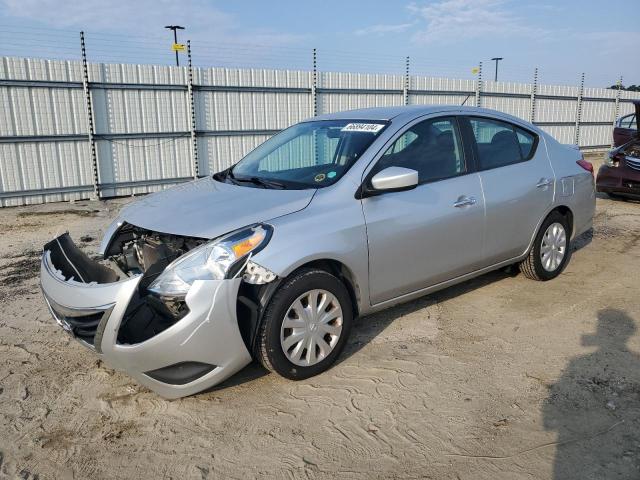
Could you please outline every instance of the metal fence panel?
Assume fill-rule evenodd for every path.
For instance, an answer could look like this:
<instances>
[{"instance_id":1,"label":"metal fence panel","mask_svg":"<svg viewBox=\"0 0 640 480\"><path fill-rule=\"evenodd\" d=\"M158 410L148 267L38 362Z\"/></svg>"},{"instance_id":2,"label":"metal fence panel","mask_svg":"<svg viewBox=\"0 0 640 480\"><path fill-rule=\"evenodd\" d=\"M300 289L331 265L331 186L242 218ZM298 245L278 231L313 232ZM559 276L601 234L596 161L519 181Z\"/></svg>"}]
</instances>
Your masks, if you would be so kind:
<instances>
[{"instance_id":1,"label":"metal fence panel","mask_svg":"<svg viewBox=\"0 0 640 480\"><path fill-rule=\"evenodd\" d=\"M628 101L633 99L637 100L640 99L640 93L636 92L626 91L620 91L620 102L619 107L620 109L619 116L622 116L634 113L634 108L633 104Z\"/></svg>"},{"instance_id":2,"label":"metal fence panel","mask_svg":"<svg viewBox=\"0 0 640 480\"><path fill-rule=\"evenodd\" d=\"M86 134L87 130L85 109L81 90L77 90L58 88L22 88L0 87L0 136L11 136L56 135L63 134Z\"/></svg>"},{"instance_id":3,"label":"metal fence panel","mask_svg":"<svg viewBox=\"0 0 640 480\"><path fill-rule=\"evenodd\" d=\"M540 127L540 128L552 136L561 143L572 144L575 137L575 125L544 125Z\"/></svg>"},{"instance_id":4,"label":"metal fence panel","mask_svg":"<svg viewBox=\"0 0 640 480\"><path fill-rule=\"evenodd\" d=\"M497 110L523 119L528 121L531 104L530 98L505 97L493 96L482 98L482 107L485 108Z\"/></svg>"},{"instance_id":5,"label":"metal fence panel","mask_svg":"<svg viewBox=\"0 0 640 480\"><path fill-rule=\"evenodd\" d=\"M424 105L460 105L466 100L465 106L475 106L475 98L473 95L469 96L469 94L437 94L415 93L411 93L409 96L409 104Z\"/></svg>"},{"instance_id":6,"label":"metal fence panel","mask_svg":"<svg viewBox=\"0 0 640 480\"><path fill-rule=\"evenodd\" d=\"M611 125L615 118L615 103L611 102L594 100L583 100L581 121L586 123L597 122L604 122Z\"/></svg>"},{"instance_id":7,"label":"metal fence panel","mask_svg":"<svg viewBox=\"0 0 640 480\"><path fill-rule=\"evenodd\" d=\"M66 82L82 82L82 67L80 62L70 61L9 57L2 57L0 64L0 78L4 79L25 80L40 80Z\"/></svg>"},{"instance_id":8,"label":"metal fence panel","mask_svg":"<svg viewBox=\"0 0 640 480\"><path fill-rule=\"evenodd\" d=\"M196 96L196 117L199 130L215 131L260 130L279 130L313 115L308 93L243 92L200 91Z\"/></svg>"},{"instance_id":9,"label":"metal fence panel","mask_svg":"<svg viewBox=\"0 0 640 480\"><path fill-rule=\"evenodd\" d=\"M436 90L446 92L467 92L471 93L475 92L476 86L476 80L456 79L425 76L411 76L410 88L413 90L428 91Z\"/></svg>"},{"instance_id":10,"label":"metal fence panel","mask_svg":"<svg viewBox=\"0 0 640 480\"><path fill-rule=\"evenodd\" d=\"M101 183L109 185L103 192L103 196L118 196L144 193L144 188L150 188L163 183L167 180L193 178L189 137L164 139L131 139L115 140L108 142L100 142L99 149L99 157L104 160L105 158L110 160L100 162L101 169L100 174Z\"/></svg>"},{"instance_id":11,"label":"metal fence panel","mask_svg":"<svg viewBox=\"0 0 640 480\"><path fill-rule=\"evenodd\" d=\"M201 86L244 87L296 88L311 88L312 84L312 72L307 71L287 70L259 69L242 69L214 67L210 68L201 68L195 69L194 75L195 75L194 83Z\"/></svg>"},{"instance_id":12,"label":"metal fence panel","mask_svg":"<svg viewBox=\"0 0 640 480\"><path fill-rule=\"evenodd\" d=\"M0 60L0 80L15 80L19 82L48 82L47 86L33 87L0 86L0 137L38 137L38 141L30 142L23 138L18 142L0 143L0 205L8 206L85 198L92 190L91 172L87 137L87 116L80 83L82 70L79 62L5 57ZM57 135L68 136L64 140L44 142L43 137Z\"/></svg>"},{"instance_id":13,"label":"metal fence panel","mask_svg":"<svg viewBox=\"0 0 640 480\"><path fill-rule=\"evenodd\" d=\"M396 106L404 104L403 93L404 77L400 75L391 75L333 72L321 72L318 87L318 113L331 113L339 111L370 107Z\"/></svg>"},{"instance_id":14,"label":"metal fence panel","mask_svg":"<svg viewBox=\"0 0 640 480\"><path fill-rule=\"evenodd\" d=\"M384 94L336 93L320 93L318 96L319 113L331 113L340 111L372 107L398 106L403 104L403 99L400 94Z\"/></svg>"},{"instance_id":15,"label":"metal fence panel","mask_svg":"<svg viewBox=\"0 0 640 480\"><path fill-rule=\"evenodd\" d=\"M607 125L581 125L580 130L579 146L587 148L609 147L612 141L611 124Z\"/></svg>"},{"instance_id":16,"label":"metal fence panel","mask_svg":"<svg viewBox=\"0 0 640 480\"><path fill-rule=\"evenodd\" d=\"M200 161L200 170L203 175L209 175L220 171L230 166L249 152L269 138L269 135L242 135L230 136L212 136L199 139L198 144L198 154Z\"/></svg>"},{"instance_id":17,"label":"metal fence panel","mask_svg":"<svg viewBox=\"0 0 640 480\"><path fill-rule=\"evenodd\" d=\"M313 108L311 92L312 82L312 73L304 71L253 69L209 68L195 70L194 74L196 87L195 104L197 129L201 134L198 140L198 150L199 170L201 174L210 174L228 167L265 140L274 132L285 128L313 115Z\"/></svg>"},{"instance_id":18,"label":"metal fence panel","mask_svg":"<svg viewBox=\"0 0 640 480\"><path fill-rule=\"evenodd\" d=\"M88 160L89 156L88 142L44 142L6 143L0 144L0 206L8 206L85 198L92 190L91 170ZM8 192L20 192L21 196L3 196Z\"/></svg>"},{"instance_id":19,"label":"metal fence panel","mask_svg":"<svg viewBox=\"0 0 640 480\"><path fill-rule=\"evenodd\" d=\"M345 72L320 72L319 88L332 89L355 89L378 90L402 90L404 83L404 76L400 75L376 74L353 73Z\"/></svg>"}]
</instances>

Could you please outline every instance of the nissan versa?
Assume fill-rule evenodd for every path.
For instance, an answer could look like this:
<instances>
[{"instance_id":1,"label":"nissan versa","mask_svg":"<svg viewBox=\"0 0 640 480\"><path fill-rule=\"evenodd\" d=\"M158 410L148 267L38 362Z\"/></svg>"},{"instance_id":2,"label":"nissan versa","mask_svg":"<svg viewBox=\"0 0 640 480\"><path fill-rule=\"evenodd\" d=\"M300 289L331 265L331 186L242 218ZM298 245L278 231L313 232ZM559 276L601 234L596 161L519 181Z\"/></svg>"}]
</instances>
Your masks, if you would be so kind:
<instances>
[{"instance_id":1,"label":"nissan versa","mask_svg":"<svg viewBox=\"0 0 640 480\"><path fill-rule=\"evenodd\" d=\"M162 396L174 398L192 394L221 382L256 358L268 369L295 380L313 376L332 366L346 343L355 318L505 266L518 265L526 278L550 281L562 271L570 255L570 239L591 227L595 201L592 167L575 148L562 145L534 125L503 113L471 107L415 106L357 110L321 116L295 125L270 138L232 167L215 175L150 195L126 207L107 230L100 252L104 260L94 261L79 250L66 233L44 245L40 280L47 304L60 326L114 367L124 371Z\"/></svg>"}]
</instances>

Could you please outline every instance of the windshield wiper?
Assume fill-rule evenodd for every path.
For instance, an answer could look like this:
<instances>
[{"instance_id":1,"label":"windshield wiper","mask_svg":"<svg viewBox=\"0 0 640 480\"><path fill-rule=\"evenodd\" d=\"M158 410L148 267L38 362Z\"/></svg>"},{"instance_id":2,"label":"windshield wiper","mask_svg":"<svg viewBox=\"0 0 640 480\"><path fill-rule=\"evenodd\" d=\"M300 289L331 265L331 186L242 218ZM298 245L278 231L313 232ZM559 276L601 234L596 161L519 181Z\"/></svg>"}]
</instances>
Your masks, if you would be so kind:
<instances>
[{"instance_id":1,"label":"windshield wiper","mask_svg":"<svg viewBox=\"0 0 640 480\"><path fill-rule=\"evenodd\" d=\"M286 189L286 185L280 182L272 180L260 178L261 177L250 177L249 180L250 181L255 184L258 185L266 187L273 187L281 189Z\"/></svg>"},{"instance_id":2,"label":"windshield wiper","mask_svg":"<svg viewBox=\"0 0 640 480\"><path fill-rule=\"evenodd\" d=\"M227 176L234 181L239 182L251 183L255 185L261 186L264 188L273 188L286 189L286 185L280 182L275 181L254 176L250 177L238 177L234 175L230 170Z\"/></svg>"}]
</instances>

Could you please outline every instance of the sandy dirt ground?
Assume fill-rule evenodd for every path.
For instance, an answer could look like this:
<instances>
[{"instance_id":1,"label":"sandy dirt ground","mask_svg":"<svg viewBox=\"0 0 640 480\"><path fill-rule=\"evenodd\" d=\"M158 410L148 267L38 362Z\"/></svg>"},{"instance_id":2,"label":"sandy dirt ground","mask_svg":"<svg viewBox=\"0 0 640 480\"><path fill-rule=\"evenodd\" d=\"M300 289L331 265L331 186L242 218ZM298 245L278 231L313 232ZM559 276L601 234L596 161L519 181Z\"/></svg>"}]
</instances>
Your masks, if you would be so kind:
<instances>
[{"instance_id":1,"label":"sandy dirt ground","mask_svg":"<svg viewBox=\"0 0 640 480\"><path fill-rule=\"evenodd\" d=\"M44 479L161 478L281 478L582 479L640 479L640 203L611 200L600 196L593 233L577 239L568 269L553 282L538 283L499 271L358 321L348 346L335 367L320 376L299 382L286 381L254 364L212 391L168 402L111 369L58 328L47 311L38 287L39 250L45 241L66 228L87 252L95 252L101 231L125 201L63 203L0 210L0 478Z\"/></svg>"}]
</instances>

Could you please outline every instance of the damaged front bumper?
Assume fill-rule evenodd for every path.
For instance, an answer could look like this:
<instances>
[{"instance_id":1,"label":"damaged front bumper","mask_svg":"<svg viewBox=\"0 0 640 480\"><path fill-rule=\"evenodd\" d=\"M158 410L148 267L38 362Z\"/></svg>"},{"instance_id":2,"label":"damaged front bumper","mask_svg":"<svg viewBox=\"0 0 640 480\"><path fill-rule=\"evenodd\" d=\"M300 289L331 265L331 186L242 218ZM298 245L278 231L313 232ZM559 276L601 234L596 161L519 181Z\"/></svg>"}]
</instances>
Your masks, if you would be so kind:
<instances>
[{"instance_id":1,"label":"damaged front bumper","mask_svg":"<svg viewBox=\"0 0 640 480\"><path fill-rule=\"evenodd\" d=\"M121 278L113 271L90 259L75 246L65 233L45 246L41 263L41 286L48 306L54 318L61 327L102 358L107 364L132 376L140 383L166 398L176 398L193 394L218 384L250 363L251 356L243 340L238 324L236 309L241 278L195 281L184 298L185 307L180 317L161 328L150 326L151 332L146 332L142 341L130 343L123 341L122 330L133 322L149 322L149 317L162 309L161 301L150 293L142 297L140 293L143 275Z\"/></svg>"}]
</instances>

